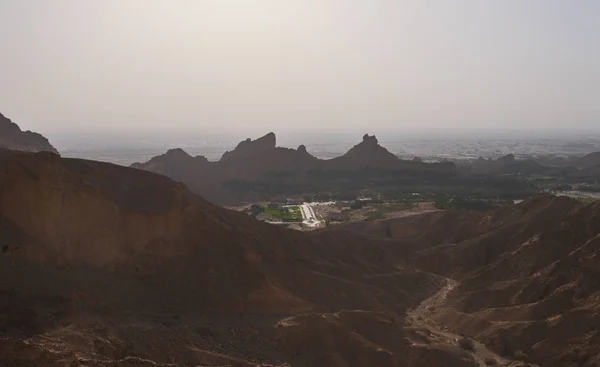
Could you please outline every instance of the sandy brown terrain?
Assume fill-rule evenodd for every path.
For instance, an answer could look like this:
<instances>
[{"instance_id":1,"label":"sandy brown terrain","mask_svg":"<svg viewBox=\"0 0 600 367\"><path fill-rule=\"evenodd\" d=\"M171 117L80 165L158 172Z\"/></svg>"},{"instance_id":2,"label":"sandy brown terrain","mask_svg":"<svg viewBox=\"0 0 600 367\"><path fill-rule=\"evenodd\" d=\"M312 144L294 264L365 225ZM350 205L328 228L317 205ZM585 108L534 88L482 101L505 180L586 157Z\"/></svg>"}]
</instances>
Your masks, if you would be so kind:
<instances>
[{"instance_id":1,"label":"sandy brown terrain","mask_svg":"<svg viewBox=\"0 0 600 367\"><path fill-rule=\"evenodd\" d=\"M543 195L512 207L503 208L489 213L469 213L441 212L396 220L361 224L354 230L405 245L402 250L397 249L404 266L443 275L456 282L456 287L449 291L445 300L429 311L428 318L452 333L470 337L482 343L496 354L508 360L525 361L542 366L597 366L600 360L598 345L600 288L598 281L598 235L600 231L600 203L585 205L573 199Z\"/></svg>"},{"instance_id":2,"label":"sandy brown terrain","mask_svg":"<svg viewBox=\"0 0 600 367\"><path fill-rule=\"evenodd\" d=\"M51 153L28 154L4 151L0 155L0 248L1 319L0 366L74 366L233 365L237 366L272 365L318 366L361 366L373 363L383 366L417 366L423 358L436 367L443 359L457 366L469 366L473 363L458 349L412 346L404 337L404 311L436 292L439 284L438 276L415 270L399 271L394 260L385 256L386 244L344 232L304 234L261 223L245 215L219 208L190 193L184 186L155 174L97 162L61 158Z\"/></svg>"},{"instance_id":3,"label":"sandy brown terrain","mask_svg":"<svg viewBox=\"0 0 600 367\"><path fill-rule=\"evenodd\" d=\"M32 154L0 151L0 366L331 366L428 367L479 366L492 357L498 365L596 366L600 360L599 261L600 204L585 205L570 199L545 196L488 213L440 212L349 225L305 234L261 223L246 215L209 204L183 186L157 174L96 162L61 158L51 153ZM457 337L473 338L472 347L465 348Z\"/></svg>"}]
</instances>

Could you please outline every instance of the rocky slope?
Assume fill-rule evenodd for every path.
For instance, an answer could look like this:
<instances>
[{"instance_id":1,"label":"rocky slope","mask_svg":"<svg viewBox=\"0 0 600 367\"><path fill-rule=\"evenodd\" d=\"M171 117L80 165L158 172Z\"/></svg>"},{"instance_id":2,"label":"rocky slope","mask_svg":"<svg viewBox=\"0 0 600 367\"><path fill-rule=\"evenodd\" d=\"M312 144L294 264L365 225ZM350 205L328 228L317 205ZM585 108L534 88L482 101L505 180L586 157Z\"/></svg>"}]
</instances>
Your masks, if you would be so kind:
<instances>
[{"instance_id":1,"label":"rocky slope","mask_svg":"<svg viewBox=\"0 0 600 367\"><path fill-rule=\"evenodd\" d=\"M50 151L48 152L58 153L56 149L50 144L46 138L39 134L29 131L22 131L17 124L14 123L9 119L0 113L0 148L31 152Z\"/></svg>"},{"instance_id":2,"label":"rocky slope","mask_svg":"<svg viewBox=\"0 0 600 367\"><path fill-rule=\"evenodd\" d=\"M435 293L443 283L439 276L416 270L401 270L387 252L390 243L342 232L303 234L260 223L249 217L214 206L188 191L184 186L156 174L98 162L62 158L52 153L34 154L0 150L0 313L0 365L19 366L253 366L263 365L325 366L477 366L472 357L457 347L433 343L414 345L405 336L416 331L404 329L404 312Z\"/></svg>"},{"instance_id":3,"label":"rocky slope","mask_svg":"<svg viewBox=\"0 0 600 367\"><path fill-rule=\"evenodd\" d=\"M167 176L176 181L186 183L190 190L197 193L201 193L216 202L227 202L227 193L220 183L219 179L216 175L214 164L208 161L205 157L201 156L193 157L181 149L173 149L160 156L155 157L143 164L136 163L130 167L143 170Z\"/></svg>"},{"instance_id":4,"label":"rocky slope","mask_svg":"<svg viewBox=\"0 0 600 367\"><path fill-rule=\"evenodd\" d=\"M498 365L523 366L597 366L600 362L600 203L585 205L572 199L543 195L520 204L486 213L442 212L365 223L310 233L290 231L255 221L248 216L214 206L167 178L153 173L103 163L62 158L52 153L34 154L2 150L0 160L0 366L325 366L438 367Z\"/></svg>"},{"instance_id":5,"label":"rocky slope","mask_svg":"<svg viewBox=\"0 0 600 367\"><path fill-rule=\"evenodd\" d=\"M374 237L402 243L401 260L405 267L429 271L449 278L457 284L449 293L443 302L430 310L432 320L455 333L470 336L482 342L499 355L545 366L596 366L600 364L600 265L600 203L586 205L569 198L544 195L510 208L505 208L489 213L464 213L440 212L416 217L359 225L354 230Z\"/></svg>"}]
</instances>

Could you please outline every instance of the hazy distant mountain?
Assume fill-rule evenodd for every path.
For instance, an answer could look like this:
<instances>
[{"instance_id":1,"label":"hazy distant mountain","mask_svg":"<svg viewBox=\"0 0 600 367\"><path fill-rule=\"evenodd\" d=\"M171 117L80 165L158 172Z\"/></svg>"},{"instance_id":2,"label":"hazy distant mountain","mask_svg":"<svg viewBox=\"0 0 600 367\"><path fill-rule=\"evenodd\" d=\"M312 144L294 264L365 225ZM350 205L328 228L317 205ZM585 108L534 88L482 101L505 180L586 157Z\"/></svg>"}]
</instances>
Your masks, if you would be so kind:
<instances>
[{"instance_id":1,"label":"hazy distant mountain","mask_svg":"<svg viewBox=\"0 0 600 367\"><path fill-rule=\"evenodd\" d=\"M17 124L14 123L9 119L0 113L0 148L3 148L13 150L33 152L46 151L57 153L59 152L49 143L47 138L37 133L29 131L22 131Z\"/></svg>"},{"instance_id":2,"label":"hazy distant mountain","mask_svg":"<svg viewBox=\"0 0 600 367\"><path fill-rule=\"evenodd\" d=\"M594 152L577 159L573 162L573 165L579 168L583 168L584 169L600 166L600 152Z\"/></svg>"},{"instance_id":3,"label":"hazy distant mountain","mask_svg":"<svg viewBox=\"0 0 600 367\"><path fill-rule=\"evenodd\" d=\"M379 144L375 135L371 136L365 134L362 141L353 147L344 155L330 160L326 162L325 166L329 168L338 169L357 169L367 167L376 167L390 169L396 169L402 166L413 166L426 167L426 164L419 162L402 160Z\"/></svg>"},{"instance_id":4,"label":"hazy distant mountain","mask_svg":"<svg viewBox=\"0 0 600 367\"><path fill-rule=\"evenodd\" d=\"M270 133L255 140L248 139L239 143L234 150L225 153L218 162L209 162L203 157L193 158L180 149L172 150L145 163L135 163L132 167L166 175L174 179L185 183L195 192L202 195L211 201L219 203L230 203L263 193L278 195L299 194L316 185L326 186L334 189L341 186L352 187L379 181L382 177L413 176L421 178L433 175L451 175L456 171L453 163L437 163L433 164L400 159L379 144L375 136L365 135L362 141L342 156L327 160L319 159L308 153L305 146L301 145L296 149L277 147L275 133ZM396 172L391 175L382 172Z\"/></svg>"},{"instance_id":5,"label":"hazy distant mountain","mask_svg":"<svg viewBox=\"0 0 600 367\"><path fill-rule=\"evenodd\" d=\"M239 143L234 150L224 153L221 159L216 165L220 173L220 177L231 179L259 179L270 173L291 172L297 173L316 168L320 165L320 160L309 154L304 146L301 146L296 149L285 148L276 146L276 138L275 134L271 132L264 136L255 140L248 139Z\"/></svg>"},{"instance_id":6,"label":"hazy distant mountain","mask_svg":"<svg viewBox=\"0 0 600 367\"><path fill-rule=\"evenodd\" d=\"M562 175L566 171L562 168L552 167L546 167L531 159L517 160L512 153L494 160L492 159L486 159L480 158L471 164L471 173L478 174L487 174L500 175L504 174L528 176L533 174L544 175Z\"/></svg>"}]
</instances>

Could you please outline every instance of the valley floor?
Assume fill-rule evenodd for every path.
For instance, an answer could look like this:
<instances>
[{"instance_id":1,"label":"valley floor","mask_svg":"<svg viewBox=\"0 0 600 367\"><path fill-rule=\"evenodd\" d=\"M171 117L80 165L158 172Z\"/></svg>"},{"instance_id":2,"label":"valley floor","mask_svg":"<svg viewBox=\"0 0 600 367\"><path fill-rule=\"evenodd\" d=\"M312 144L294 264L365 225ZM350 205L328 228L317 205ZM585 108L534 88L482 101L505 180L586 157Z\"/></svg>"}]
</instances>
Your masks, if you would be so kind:
<instances>
[{"instance_id":1,"label":"valley floor","mask_svg":"<svg viewBox=\"0 0 600 367\"><path fill-rule=\"evenodd\" d=\"M413 344L418 345L425 341L428 343L445 344L462 348L468 352L474 359L480 367L491 366L512 366L514 362L520 366L524 366L522 363L505 358L498 355L483 344L473 339L450 332L448 328L443 325L438 324L432 317L432 315L438 307L442 307L445 300L450 292L458 285L457 281L447 278L447 284L431 297L425 300L416 308L408 311L405 320L407 326L407 330L410 329L419 337L414 339L409 338ZM540 367L536 365L528 364L529 367Z\"/></svg>"}]
</instances>

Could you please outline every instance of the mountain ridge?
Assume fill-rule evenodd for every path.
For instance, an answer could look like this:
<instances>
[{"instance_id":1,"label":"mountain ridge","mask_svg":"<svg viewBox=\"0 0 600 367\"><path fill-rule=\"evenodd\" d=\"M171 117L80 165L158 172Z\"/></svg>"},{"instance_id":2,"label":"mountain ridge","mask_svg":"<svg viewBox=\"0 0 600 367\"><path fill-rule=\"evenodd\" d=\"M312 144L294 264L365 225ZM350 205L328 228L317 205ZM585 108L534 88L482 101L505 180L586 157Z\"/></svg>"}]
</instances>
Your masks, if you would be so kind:
<instances>
[{"instance_id":1,"label":"mountain ridge","mask_svg":"<svg viewBox=\"0 0 600 367\"><path fill-rule=\"evenodd\" d=\"M58 154L58 151L49 143L48 139L41 135L41 134L30 131L22 131L19 126L1 113L0 114L0 148L32 152L48 151Z\"/></svg>"},{"instance_id":2,"label":"mountain ridge","mask_svg":"<svg viewBox=\"0 0 600 367\"><path fill-rule=\"evenodd\" d=\"M306 146L301 145L296 149L277 147L275 134L271 132L255 140L249 138L239 143L235 149L225 153L220 161L198 164L191 164L187 153L178 159L165 155L156 157L145 163L135 163L131 167L165 174L174 179L183 181L195 192L211 201L222 204L227 203L227 198L235 197L234 202L244 200L257 186L264 187L275 186L280 189L298 187L309 187L312 183L326 181L334 177L321 177L325 175L347 175L352 172L373 171L367 175L381 175L385 172L399 172L422 173L438 175L452 175L455 171L455 165L451 163L430 163L402 160L380 145L376 137L365 134L360 142L343 155L332 159L319 159L307 152ZM242 194L238 195L234 192L238 186L242 186ZM202 185L209 185L213 190L204 189ZM170 173L186 171L185 174ZM197 158L204 161L205 157Z\"/></svg>"},{"instance_id":3,"label":"mountain ridge","mask_svg":"<svg viewBox=\"0 0 600 367\"><path fill-rule=\"evenodd\" d=\"M256 358L269 365L284 366L283 359L308 367L333 358L335 366L357 359L366 363L379 360L382 366L412 366L429 351L437 354L436 360L452 361L452 366L470 367L469 357L456 348L416 347L403 341L404 325L387 314L400 314L437 290L437 276L420 272L399 272L383 254L386 246L343 233L305 234L261 223L246 215L220 208L191 193L185 186L160 175L106 163L59 157L51 153L28 153L0 150L0 294L0 308L11 310L0 323L3 339L0 345L0 364L30 366L44 364L100 365L107 364L121 366L173 364L258 366ZM371 338L369 323L380 324L401 343L385 346L395 352L382 354L373 343L353 337L357 332ZM319 346L328 338L335 338L337 345L325 350ZM331 323L319 315L324 312L339 320ZM397 285L388 287L390 277ZM189 343L195 346L190 354ZM175 337L179 343L168 342Z\"/></svg>"},{"instance_id":4,"label":"mountain ridge","mask_svg":"<svg viewBox=\"0 0 600 367\"><path fill-rule=\"evenodd\" d=\"M541 195L520 204L482 213L443 211L414 216L359 223L305 234L262 223L246 215L210 204L181 184L159 174L100 162L63 158L50 152L30 153L0 150L0 309L6 317L0 319L0 364L15 366L196 366L228 365L254 367L262 366L405 367L477 367L492 352L462 348L452 335L469 336L513 366L596 366L600 360L600 297L600 203L583 204L570 198Z\"/></svg>"}]
</instances>

